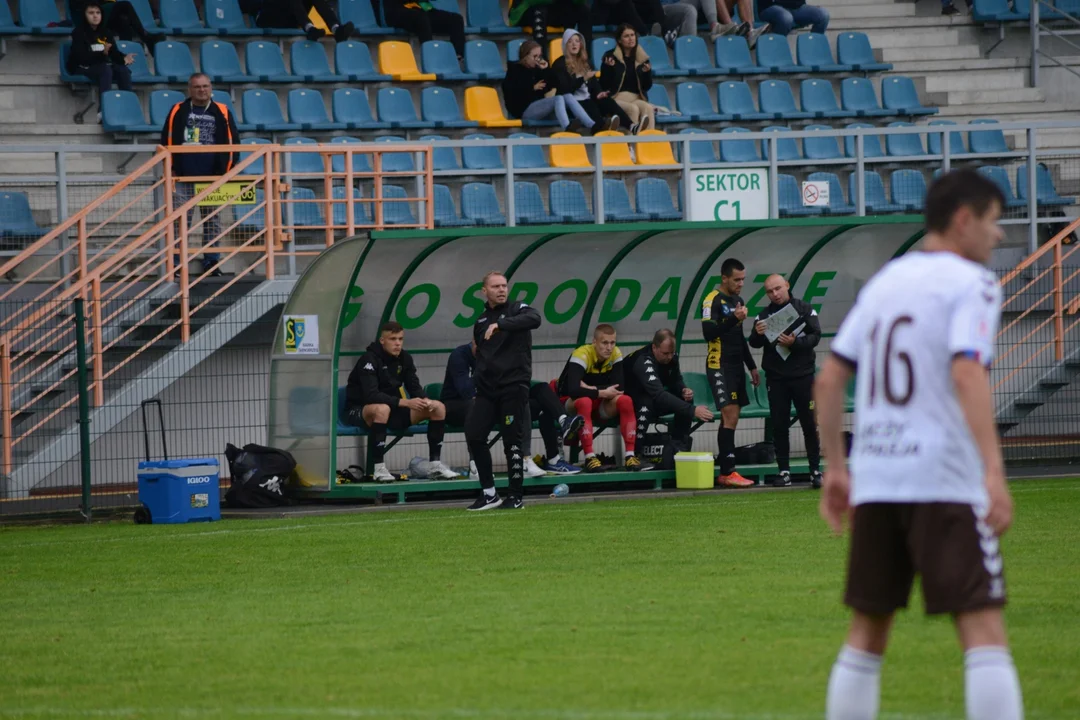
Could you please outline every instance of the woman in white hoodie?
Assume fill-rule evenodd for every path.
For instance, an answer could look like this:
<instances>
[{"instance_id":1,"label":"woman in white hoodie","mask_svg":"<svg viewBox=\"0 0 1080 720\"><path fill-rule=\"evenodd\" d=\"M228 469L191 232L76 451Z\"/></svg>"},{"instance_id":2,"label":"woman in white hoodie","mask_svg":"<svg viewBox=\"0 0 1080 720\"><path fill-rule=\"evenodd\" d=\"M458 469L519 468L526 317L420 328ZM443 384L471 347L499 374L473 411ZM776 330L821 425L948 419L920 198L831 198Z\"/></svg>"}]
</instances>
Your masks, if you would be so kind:
<instances>
[{"instance_id":1,"label":"woman in white hoodie","mask_svg":"<svg viewBox=\"0 0 1080 720\"><path fill-rule=\"evenodd\" d=\"M552 65L558 95L572 95L585 110L596 122L592 129L593 133L609 130L617 130L622 123L629 123L629 118L611 96L609 92L602 90L597 79L598 74L590 65L582 34L575 29L567 29L563 36L563 54Z\"/></svg>"}]
</instances>

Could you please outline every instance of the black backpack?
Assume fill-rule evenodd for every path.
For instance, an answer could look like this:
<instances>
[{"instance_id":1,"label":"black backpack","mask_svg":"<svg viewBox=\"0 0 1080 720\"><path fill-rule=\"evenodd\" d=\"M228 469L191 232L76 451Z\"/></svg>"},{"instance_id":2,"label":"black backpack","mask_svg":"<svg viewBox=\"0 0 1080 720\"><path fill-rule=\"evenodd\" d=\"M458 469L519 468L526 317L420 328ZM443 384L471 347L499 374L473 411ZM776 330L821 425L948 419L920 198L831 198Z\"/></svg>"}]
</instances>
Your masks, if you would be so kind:
<instances>
[{"instance_id":1,"label":"black backpack","mask_svg":"<svg viewBox=\"0 0 1080 720\"><path fill-rule=\"evenodd\" d=\"M247 444L241 449L231 444L227 444L225 455L230 466L231 486L224 497L228 506L236 508L261 508L288 505L291 501L287 494L287 485L296 466L296 461L289 452L255 444Z\"/></svg>"}]
</instances>

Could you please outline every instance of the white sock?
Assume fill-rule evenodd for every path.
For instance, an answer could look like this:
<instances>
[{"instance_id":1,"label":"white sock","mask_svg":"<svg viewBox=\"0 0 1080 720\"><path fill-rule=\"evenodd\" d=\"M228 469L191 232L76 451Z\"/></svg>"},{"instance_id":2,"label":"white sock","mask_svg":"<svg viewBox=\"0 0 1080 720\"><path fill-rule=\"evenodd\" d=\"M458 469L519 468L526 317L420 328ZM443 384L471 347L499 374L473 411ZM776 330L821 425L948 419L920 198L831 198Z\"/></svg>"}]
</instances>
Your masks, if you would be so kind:
<instances>
[{"instance_id":1,"label":"white sock","mask_svg":"<svg viewBox=\"0 0 1080 720\"><path fill-rule=\"evenodd\" d=\"M566 420L567 416L568 415L564 414L559 417L559 422L560 424L564 422Z\"/></svg>"},{"instance_id":2,"label":"white sock","mask_svg":"<svg viewBox=\"0 0 1080 720\"><path fill-rule=\"evenodd\" d=\"M552 457L547 459L547 464L556 464L561 461L561 454L557 454Z\"/></svg>"},{"instance_id":3,"label":"white sock","mask_svg":"<svg viewBox=\"0 0 1080 720\"><path fill-rule=\"evenodd\" d=\"M845 645L841 650L833 667L829 680L826 704L826 720L874 720L877 716L880 698L880 673L882 661L882 656L857 650Z\"/></svg>"},{"instance_id":4,"label":"white sock","mask_svg":"<svg viewBox=\"0 0 1080 720\"><path fill-rule=\"evenodd\" d=\"M1017 673L1008 649L1000 646L987 646L971 649L965 653L965 689L967 720L1022 720L1024 716L1020 686Z\"/></svg>"},{"instance_id":5,"label":"white sock","mask_svg":"<svg viewBox=\"0 0 1080 720\"><path fill-rule=\"evenodd\" d=\"M484 488L483 491L485 497L490 498L495 497L496 493L496 490L493 486L492 488Z\"/></svg>"},{"instance_id":6,"label":"white sock","mask_svg":"<svg viewBox=\"0 0 1080 720\"><path fill-rule=\"evenodd\" d=\"M589 452L591 453L586 453L585 457L586 459L595 457L596 456L595 452Z\"/></svg>"},{"instance_id":7,"label":"white sock","mask_svg":"<svg viewBox=\"0 0 1080 720\"><path fill-rule=\"evenodd\" d=\"M627 458L633 457L635 456L635 452L624 451L624 457Z\"/></svg>"}]
</instances>

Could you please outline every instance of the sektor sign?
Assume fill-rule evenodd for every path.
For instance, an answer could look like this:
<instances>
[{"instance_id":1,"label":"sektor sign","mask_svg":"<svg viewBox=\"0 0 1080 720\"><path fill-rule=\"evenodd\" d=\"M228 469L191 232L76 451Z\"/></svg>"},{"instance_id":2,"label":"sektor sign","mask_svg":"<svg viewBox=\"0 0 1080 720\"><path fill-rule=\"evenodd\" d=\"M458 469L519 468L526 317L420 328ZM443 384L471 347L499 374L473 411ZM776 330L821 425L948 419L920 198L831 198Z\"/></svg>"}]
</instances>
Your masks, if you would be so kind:
<instances>
[{"instance_id":1,"label":"sektor sign","mask_svg":"<svg viewBox=\"0 0 1080 720\"><path fill-rule=\"evenodd\" d=\"M699 169L691 171L689 201L690 221L734 221L768 219L770 200L767 168L741 168L737 169Z\"/></svg>"}]
</instances>

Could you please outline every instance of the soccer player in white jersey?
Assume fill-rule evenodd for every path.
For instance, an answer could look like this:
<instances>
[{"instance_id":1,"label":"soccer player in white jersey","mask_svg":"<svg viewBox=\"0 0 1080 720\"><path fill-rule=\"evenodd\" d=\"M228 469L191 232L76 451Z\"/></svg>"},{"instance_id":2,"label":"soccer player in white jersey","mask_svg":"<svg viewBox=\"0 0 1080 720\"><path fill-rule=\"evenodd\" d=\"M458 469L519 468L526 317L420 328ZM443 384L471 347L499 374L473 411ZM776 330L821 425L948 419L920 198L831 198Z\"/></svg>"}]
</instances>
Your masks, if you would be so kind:
<instances>
[{"instance_id":1,"label":"soccer player in white jersey","mask_svg":"<svg viewBox=\"0 0 1080 720\"><path fill-rule=\"evenodd\" d=\"M992 182L970 169L943 174L929 189L925 211L927 232L921 250L892 261L868 282L842 324L816 383L815 398L827 467L820 505L821 515L837 533L850 518L852 534L844 602L854 610L850 630L828 681L826 720L873 720L879 708L881 663L896 610L906 607L915 573L920 575L926 613L952 615L965 655L965 695L968 720L1021 720L1023 713L1018 677L1007 644L1003 615L1005 588L998 538L1011 524L1012 511L995 424L988 370L1000 317L1001 291L996 277L983 267L1003 235L997 223L1004 205L1002 194ZM849 470L845 464L842 419L845 385L857 369L854 441Z\"/></svg>"}]
</instances>

